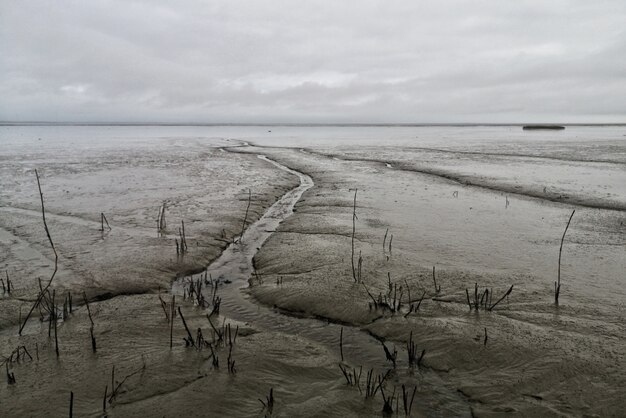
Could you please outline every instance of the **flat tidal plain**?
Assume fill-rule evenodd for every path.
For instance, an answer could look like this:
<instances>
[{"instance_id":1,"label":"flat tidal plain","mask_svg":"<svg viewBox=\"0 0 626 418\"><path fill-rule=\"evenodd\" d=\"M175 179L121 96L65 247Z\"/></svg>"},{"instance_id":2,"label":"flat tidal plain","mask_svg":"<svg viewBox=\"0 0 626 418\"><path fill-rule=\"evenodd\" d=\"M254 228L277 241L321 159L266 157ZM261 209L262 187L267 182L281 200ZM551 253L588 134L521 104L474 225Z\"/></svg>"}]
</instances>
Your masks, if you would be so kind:
<instances>
[{"instance_id":1,"label":"flat tidal plain","mask_svg":"<svg viewBox=\"0 0 626 418\"><path fill-rule=\"evenodd\" d=\"M5 358L22 345L32 357L6 363L17 382L0 384L0 416L66 415L72 390L75 416L266 416L269 411L261 403L273 388L273 416L381 416L385 400L403 414L402 386L416 393L411 416L494 416L509 413L525 416L617 416L625 409L626 355L624 316L626 256L626 142L619 128L574 128L555 133L526 133L508 128L122 127L2 127L0 138L0 260L14 287L0 295L0 354ZM52 285L59 301L72 293L75 309L58 324L58 358L45 313L36 310L20 337L17 330L52 271L54 260L43 226L34 169L39 172L50 233L59 254L59 271ZM170 327L159 298L169 303L173 294L195 339L198 328L211 346L186 347L187 331L177 316L170 350ZM563 243L559 306L553 302L562 234L572 211L576 211ZM240 330L235 344L220 344L214 328L229 325ZM368 370L386 378L374 397L365 397ZM92 353L83 294L90 304L98 350ZM203 282L206 306L189 295L192 281ZM418 365L409 363L407 349L412 341L423 357ZM356 385L347 384L339 365L362 375ZM188 249L184 256L176 253L183 221ZM156 219L164 203L167 226L158 232ZM280 199L307 181L312 181L291 201ZM217 294L222 300L220 311L208 320ZM486 309L512 286L513 291L491 310ZM491 303L474 304L488 289ZM396 353L395 361L387 360L383 346ZM112 227L100 232L103 213ZM105 413L102 400L106 386L109 392ZM127 376L115 397L109 393ZM229 372L230 359L235 359L235 372Z\"/></svg>"}]
</instances>

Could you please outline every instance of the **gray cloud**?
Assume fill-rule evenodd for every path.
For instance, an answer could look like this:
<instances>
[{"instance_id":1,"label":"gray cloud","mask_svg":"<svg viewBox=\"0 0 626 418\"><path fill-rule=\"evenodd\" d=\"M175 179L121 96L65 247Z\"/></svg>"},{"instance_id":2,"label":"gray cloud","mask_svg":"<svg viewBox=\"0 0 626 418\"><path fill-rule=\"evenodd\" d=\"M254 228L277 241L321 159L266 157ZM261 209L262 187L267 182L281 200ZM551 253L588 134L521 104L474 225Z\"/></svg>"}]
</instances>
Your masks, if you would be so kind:
<instances>
[{"instance_id":1,"label":"gray cloud","mask_svg":"<svg viewBox=\"0 0 626 418\"><path fill-rule=\"evenodd\" d=\"M219 1L183 0L175 2L103 0L53 2L3 0L0 4L0 120L218 122L513 122L517 121L626 122L626 4L623 0L517 1L288 1Z\"/></svg>"}]
</instances>

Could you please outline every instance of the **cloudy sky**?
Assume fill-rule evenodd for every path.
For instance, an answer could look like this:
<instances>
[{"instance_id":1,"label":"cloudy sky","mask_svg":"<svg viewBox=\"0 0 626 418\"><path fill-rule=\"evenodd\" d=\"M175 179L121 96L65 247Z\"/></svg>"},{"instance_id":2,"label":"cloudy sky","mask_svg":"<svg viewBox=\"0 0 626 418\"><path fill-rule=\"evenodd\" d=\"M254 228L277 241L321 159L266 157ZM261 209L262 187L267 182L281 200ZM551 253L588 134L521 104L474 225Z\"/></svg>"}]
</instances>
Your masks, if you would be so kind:
<instances>
[{"instance_id":1,"label":"cloudy sky","mask_svg":"<svg viewBox=\"0 0 626 418\"><path fill-rule=\"evenodd\" d=\"M0 121L60 121L308 123L537 122L626 122L626 1L622 0L466 0L308 1L284 0L182 0L172 1L88 0L0 0Z\"/></svg>"}]
</instances>

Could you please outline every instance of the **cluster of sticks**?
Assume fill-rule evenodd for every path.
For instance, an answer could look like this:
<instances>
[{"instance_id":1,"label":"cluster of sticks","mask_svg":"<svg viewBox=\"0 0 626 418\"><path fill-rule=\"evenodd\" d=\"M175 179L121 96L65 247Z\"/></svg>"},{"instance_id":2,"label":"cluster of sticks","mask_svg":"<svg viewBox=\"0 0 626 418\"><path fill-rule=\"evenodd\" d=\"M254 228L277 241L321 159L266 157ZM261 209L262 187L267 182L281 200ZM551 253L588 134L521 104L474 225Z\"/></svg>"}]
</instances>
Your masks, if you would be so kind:
<instances>
[{"instance_id":1,"label":"cluster of sticks","mask_svg":"<svg viewBox=\"0 0 626 418\"><path fill-rule=\"evenodd\" d=\"M503 296L494 303L492 303L493 291L494 290L486 289L482 292L479 292L479 288L476 282L474 292L474 299L473 304L470 300L469 290L466 288L467 301L469 308L478 311L481 307L487 311L491 311L503 300L510 295L513 289L514 285L511 285L509 289L505 292Z\"/></svg>"},{"instance_id":2,"label":"cluster of sticks","mask_svg":"<svg viewBox=\"0 0 626 418\"><path fill-rule=\"evenodd\" d=\"M3 361L6 369L7 382L9 385L17 383L13 372L9 370L9 366L15 362L19 363L21 361L26 359L27 356L30 361L34 360L24 345L21 345L14 349L12 353ZM2 363L0 363L1 368Z\"/></svg>"},{"instance_id":3,"label":"cluster of sticks","mask_svg":"<svg viewBox=\"0 0 626 418\"><path fill-rule=\"evenodd\" d=\"M213 280L206 271L203 276L202 273L199 278L195 280L191 277L188 283L185 285L183 290L184 300L190 299L198 306L205 308L213 307L210 315L216 314L219 315L221 301L221 297L217 295L219 280ZM211 302L207 301L202 291L203 285L211 288Z\"/></svg>"},{"instance_id":4,"label":"cluster of sticks","mask_svg":"<svg viewBox=\"0 0 626 418\"><path fill-rule=\"evenodd\" d=\"M423 349L419 357L417 357L417 352L416 345L413 340L412 332L411 330L409 339L406 344L408 357L408 362L410 367L417 365L419 368L425 355L425 349Z\"/></svg>"},{"instance_id":5,"label":"cluster of sticks","mask_svg":"<svg viewBox=\"0 0 626 418\"><path fill-rule=\"evenodd\" d=\"M211 352L212 363L215 370L219 368L218 348L228 345L229 349L227 364L228 372L232 374L236 373L235 362L232 355L232 351L239 331L239 326L233 331L230 323L226 324L225 319L219 328L214 325L211 318L214 313L207 314L207 318L211 328L211 342L204 338L201 327L197 329L196 338L194 338L188 326L180 307L178 307L178 314L188 335L184 339L186 347L193 347L199 350L208 348ZM174 302L174 296L172 302L172 308L167 315L166 303L160 298L163 307L167 317L170 321L170 349L172 346L172 331L173 327L171 322L174 314L173 306Z\"/></svg>"},{"instance_id":6,"label":"cluster of sticks","mask_svg":"<svg viewBox=\"0 0 626 418\"><path fill-rule=\"evenodd\" d=\"M399 312L402 307L403 287L401 286L398 288L397 284L393 284L391 281L390 273L388 273L388 290L384 295L381 291L376 299L363 282L362 284L372 301L369 305L371 310L372 308L390 312L393 314Z\"/></svg>"},{"instance_id":7,"label":"cluster of sticks","mask_svg":"<svg viewBox=\"0 0 626 418\"><path fill-rule=\"evenodd\" d=\"M71 311L71 297L68 292L64 301L62 311L58 307L56 300L56 288L51 293L49 288L45 289L43 287L41 281L39 281L40 291L43 296L37 305L39 312L41 322L48 321L48 337L52 337L52 331L54 331L55 345L55 351L58 358L59 354L57 327L59 319L67 320L70 316L67 316L68 310Z\"/></svg>"},{"instance_id":8,"label":"cluster of sticks","mask_svg":"<svg viewBox=\"0 0 626 418\"><path fill-rule=\"evenodd\" d=\"M391 397L386 397L384 390L384 382L390 374L392 370L396 369L398 353L394 346L392 353L381 339L381 344L385 353L386 359L392 363L393 369L389 369L386 374L380 374L376 376L373 369L368 370L365 385L365 399L370 398L375 396L380 391L383 398L383 413L386 415L393 413L393 400L396 399L396 411L399 411L398 404L400 398L396 394L396 390L395 386ZM358 368L350 367L344 363L343 344L343 326L340 332L339 346L341 357L341 361L338 365L343 375L348 386L356 387L362 395L363 393L361 386L362 366ZM420 367L426 351L424 349L418 357L415 341L414 343L412 330L406 345L407 350L409 367L415 366ZM416 391L415 386L410 401L409 400L405 385L402 385L403 408L406 416L410 416L413 402Z\"/></svg>"},{"instance_id":9,"label":"cluster of sticks","mask_svg":"<svg viewBox=\"0 0 626 418\"><path fill-rule=\"evenodd\" d=\"M384 392L384 388L382 386L380 388L384 403L382 412L384 416L390 416L394 413L393 404L395 398L395 405L396 417L399 410L399 397L396 393L396 389L395 385L392 395L389 397L387 397ZM402 390L403 406L405 417L410 417L413 403L416 392L417 387L415 385L409 402L408 393L404 384L403 383Z\"/></svg>"},{"instance_id":10,"label":"cluster of sticks","mask_svg":"<svg viewBox=\"0 0 626 418\"><path fill-rule=\"evenodd\" d=\"M411 313L416 312L418 311L424 298L426 294L426 291L424 290L421 297L416 301L414 301L411 297L410 287L408 283L405 278L405 284L407 289L408 297L408 302L409 308L408 312L404 315L404 318L408 317Z\"/></svg>"},{"instance_id":11,"label":"cluster of sticks","mask_svg":"<svg viewBox=\"0 0 626 418\"><path fill-rule=\"evenodd\" d=\"M358 370L355 368L350 368L340 363L339 367L345 379L348 386L356 387L362 395L364 394L365 399L373 398L379 391L383 399L383 406L382 413L388 416L394 413L393 404L395 399L395 409L399 412L399 395L396 394L395 386L390 397L385 394L385 383L392 371L390 368L386 373L375 374L374 369L370 369L366 374L365 387L361 388L362 365ZM417 386L414 386L411 397L404 384L402 386L402 404L405 416L410 418L413 403L417 388Z\"/></svg>"},{"instance_id":12,"label":"cluster of sticks","mask_svg":"<svg viewBox=\"0 0 626 418\"><path fill-rule=\"evenodd\" d=\"M374 369L370 369L366 374L365 387L365 399L374 397L382 387L385 381L391 372L391 369L384 374L375 375ZM362 366L359 367L358 372L356 368L351 368L341 363L338 365L342 373L348 386L356 387L362 395L363 394L363 390L361 386Z\"/></svg>"},{"instance_id":13,"label":"cluster of sticks","mask_svg":"<svg viewBox=\"0 0 626 418\"><path fill-rule=\"evenodd\" d=\"M107 404L112 404L115 399L120 392L123 384L130 378L138 374L143 372L146 368L145 358L143 359L143 363L142 367L132 372L124 377L120 382L115 379L115 365L112 366L111 377L111 391L109 394L109 388L108 383L105 388L102 404L103 412L105 412L106 414Z\"/></svg>"}]
</instances>

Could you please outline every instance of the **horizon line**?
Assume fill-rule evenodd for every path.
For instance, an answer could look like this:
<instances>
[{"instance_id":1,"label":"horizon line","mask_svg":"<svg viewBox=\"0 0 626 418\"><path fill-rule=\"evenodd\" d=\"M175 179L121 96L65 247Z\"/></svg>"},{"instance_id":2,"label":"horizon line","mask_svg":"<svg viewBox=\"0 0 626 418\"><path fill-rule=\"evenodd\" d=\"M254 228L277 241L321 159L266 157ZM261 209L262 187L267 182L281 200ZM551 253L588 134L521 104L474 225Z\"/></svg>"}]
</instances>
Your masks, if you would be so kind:
<instances>
[{"instance_id":1,"label":"horizon line","mask_svg":"<svg viewBox=\"0 0 626 418\"><path fill-rule=\"evenodd\" d=\"M626 126L626 122L590 123L581 122L573 123L519 122L505 122L501 123L477 122L448 122L402 123L398 122L380 123L372 123L350 122L343 123L307 122L287 122L265 123L232 122L131 122L109 121L105 122L41 121L0 121L0 126L197 126L199 127L204 126L208 127L215 126L261 126L265 127L272 126L299 127L415 127L455 126L459 127L486 126L513 126L536 125L582 126Z\"/></svg>"}]
</instances>

